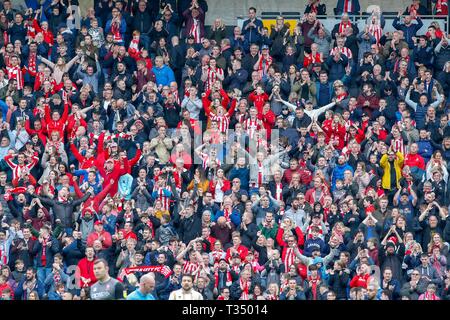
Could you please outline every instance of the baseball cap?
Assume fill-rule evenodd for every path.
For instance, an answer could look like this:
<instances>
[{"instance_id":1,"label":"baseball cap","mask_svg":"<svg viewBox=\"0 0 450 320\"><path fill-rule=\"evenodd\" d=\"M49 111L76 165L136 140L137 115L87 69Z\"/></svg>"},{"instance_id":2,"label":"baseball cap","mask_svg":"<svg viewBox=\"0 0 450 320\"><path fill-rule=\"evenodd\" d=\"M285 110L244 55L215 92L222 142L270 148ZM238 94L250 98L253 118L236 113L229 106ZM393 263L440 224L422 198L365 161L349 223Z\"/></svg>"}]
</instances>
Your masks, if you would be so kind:
<instances>
[{"instance_id":1,"label":"baseball cap","mask_svg":"<svg viewBox=\"0 0 450 320\"><path fill-rule=\"evenodd\" d=\"M261 49L264 50L265 49L269 49L269 46L267 45L263 45Z\"/></svg>"},{"instance_id":2,"label":"baseball cap","mask_svg":"<svg viewBox=\"0 0 450 320\"><path fill-rule=\"evenodd\" d=\"M321 67L322 65L323 64L319 63L316 62L312 64L312 67Z\"/></svg>"},{"instance_id":3,"label":"baseball cap","mask_svg":"<svg viewBox=\"0 0 450 320\"><path fill-rule=\"evenodd\" d=\"M317 213L313 213L311 217L314 218L320 218L320 214L316 212Z\"/></svg>"},{"instance_id":4,"label":"baseball cap","mask_svg":"<svg viewBox=\"0 0 450 320\"><path fill-rule=\"evenodd\" d=\"M103 225L103 222L99 220L98 220L93 224L96 225Z\"/></svg>"}]
</instances>

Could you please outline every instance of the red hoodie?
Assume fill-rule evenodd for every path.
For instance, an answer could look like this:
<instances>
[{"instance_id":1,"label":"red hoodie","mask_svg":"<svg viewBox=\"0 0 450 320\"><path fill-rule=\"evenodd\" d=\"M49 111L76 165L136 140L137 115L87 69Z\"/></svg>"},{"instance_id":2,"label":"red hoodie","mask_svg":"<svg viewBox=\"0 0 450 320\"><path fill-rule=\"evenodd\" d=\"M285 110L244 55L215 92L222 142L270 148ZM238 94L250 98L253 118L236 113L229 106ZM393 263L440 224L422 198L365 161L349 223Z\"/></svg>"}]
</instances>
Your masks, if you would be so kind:
<instances>
[{"instance_id":1,"label":"red hoodie","mask_svg":"<svg viewBox=\"0 0 450 320\"><path fill-rule=\"evenodd\" d=\"M414 154L408 153L410 154L407 154L404 161L404 165L407 165L412 168L412 167L416 167L420 169L425 170L425 163L423 157L418 154Z\"/></svg>"}]
</instances>

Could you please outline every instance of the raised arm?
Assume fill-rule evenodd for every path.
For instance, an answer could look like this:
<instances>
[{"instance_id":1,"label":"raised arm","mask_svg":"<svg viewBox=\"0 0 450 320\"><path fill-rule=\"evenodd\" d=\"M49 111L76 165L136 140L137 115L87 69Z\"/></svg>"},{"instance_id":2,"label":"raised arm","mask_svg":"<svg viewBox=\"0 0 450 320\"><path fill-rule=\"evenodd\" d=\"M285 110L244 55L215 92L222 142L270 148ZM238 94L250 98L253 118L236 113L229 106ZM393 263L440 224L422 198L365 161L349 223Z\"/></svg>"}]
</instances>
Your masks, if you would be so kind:
<instances>
[{"instance_id":1,"label":"raised arm","mask_svg":"<svg viewBox=\"0 0 450 320\"><path fill-rule=\"evenodd\" d=\"M47 65L51 68L54 69L55 65L53 62L41 56L37 57L39 58L39 60Z\"/></svg>"}]
</instances>

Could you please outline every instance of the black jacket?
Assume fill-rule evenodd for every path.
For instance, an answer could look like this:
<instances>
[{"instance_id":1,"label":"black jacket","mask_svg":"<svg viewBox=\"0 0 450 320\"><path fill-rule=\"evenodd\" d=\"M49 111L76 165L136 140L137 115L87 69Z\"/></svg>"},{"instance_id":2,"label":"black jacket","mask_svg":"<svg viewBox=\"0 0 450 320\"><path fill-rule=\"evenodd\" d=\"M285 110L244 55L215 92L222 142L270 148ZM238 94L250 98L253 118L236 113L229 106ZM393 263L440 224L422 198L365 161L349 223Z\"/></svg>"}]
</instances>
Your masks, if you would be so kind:
<instances>
[{"instance_id":1,"label":"black jacket","mask_svg":"<svg viewBox=\"0 0 450 320\"><path fill-rule=\"evenodd\" d=\"M75 200L70 200L64 203L59 201L57 199L51 199L42 197L38 197L45 206L53 209L55 220L60 218L61 223L64 228L74 228L74 211L76 207L85 201L91 196L90 192L87 192L82 198Z\"/></svg>"}]
</instances>

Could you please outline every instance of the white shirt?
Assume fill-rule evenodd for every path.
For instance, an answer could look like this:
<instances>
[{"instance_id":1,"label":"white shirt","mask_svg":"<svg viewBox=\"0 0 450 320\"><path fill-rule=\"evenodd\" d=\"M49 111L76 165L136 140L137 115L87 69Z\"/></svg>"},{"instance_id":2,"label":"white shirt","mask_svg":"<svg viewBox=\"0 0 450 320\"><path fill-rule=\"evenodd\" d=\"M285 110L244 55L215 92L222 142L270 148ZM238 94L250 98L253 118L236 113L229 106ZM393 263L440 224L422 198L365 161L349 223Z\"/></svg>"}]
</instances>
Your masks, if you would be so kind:
<instances>
[{"instance_id":1,"label":"white shirt","mask_svg":"<svg viewBox=\"0 0 450 320\"><path fill-rule=\"evenodd\" d=\"M181 287L181 289L173 291L170 293L169 300L203 300L203 296L198 292L192 289L188 292L185 292Z\"/></svg>"}]
</instances>

